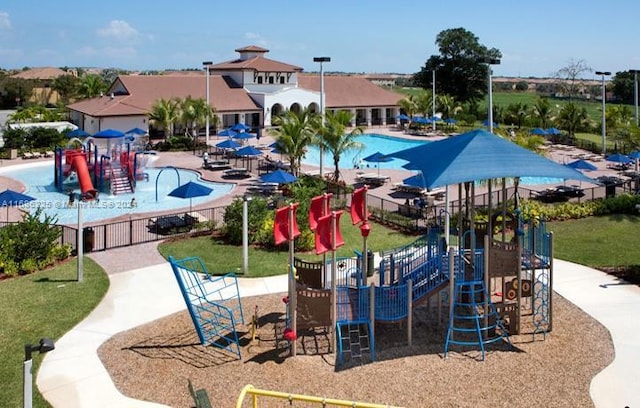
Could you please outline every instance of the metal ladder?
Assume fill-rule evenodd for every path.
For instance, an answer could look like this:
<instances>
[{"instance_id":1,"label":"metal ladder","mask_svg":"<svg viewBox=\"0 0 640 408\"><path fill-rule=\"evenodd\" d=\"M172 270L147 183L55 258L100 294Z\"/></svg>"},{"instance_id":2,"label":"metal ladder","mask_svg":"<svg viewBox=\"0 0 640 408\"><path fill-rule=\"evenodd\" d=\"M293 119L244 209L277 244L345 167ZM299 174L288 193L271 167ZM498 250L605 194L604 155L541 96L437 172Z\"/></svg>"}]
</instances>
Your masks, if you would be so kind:
<instances>
[{"instance_id":1,"label":"metal ladder","mask_svg":"<svg viewBox=\"0 0 640 408\"><path fill-rule=\"evenodd\" d=\"M350 321L337 323L338 343L338 364L342 365L345 361L352 362L358 361L364 365L364 356L369 355L369 361L375 361L374 353L370 335L371 331L371 322ZM346 354L349 359L344 359Z\"/></svg>"},{"instance_id":2,"label":"metal ladder","mask_svg":"<svg viewBox=\"0 0 640 408\"><path fill-rule=\"evenodd\" d=\"M450 311L449 323L446 338L444 354L446 358L450 345L473 346L480 347L482 354L482 358L484 362L486 351L485 345L504 340L511 346L510 340L495 306L491 301L483 280L457 281L454 288L454 304ZM485 304L487 308L486 315L484 310Z\"/></svg>"}]
</instances>

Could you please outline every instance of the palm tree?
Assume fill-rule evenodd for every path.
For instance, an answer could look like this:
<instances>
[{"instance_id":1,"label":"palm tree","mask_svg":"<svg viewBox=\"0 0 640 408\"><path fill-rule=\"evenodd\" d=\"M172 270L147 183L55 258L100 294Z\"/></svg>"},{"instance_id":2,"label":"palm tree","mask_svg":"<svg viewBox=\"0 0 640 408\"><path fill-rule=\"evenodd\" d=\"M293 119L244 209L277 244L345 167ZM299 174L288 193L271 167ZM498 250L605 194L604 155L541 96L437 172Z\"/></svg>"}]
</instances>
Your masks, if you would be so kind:
<instances>
[{"instance_id":1,"label":"palm tree","mask_svg":"<svg viewBox=\"0 0 640 408\"><path fill-rule=\"evenodd\" d=\"M558 120L559 127L564 130L566 130L570 137L574 137L576 132L577 131L587 126L587 122L589 117L585 107L580 107L573 102L569 102L563 106L559 113Z\"/></svg>"},{"instance_id":2,"label":"palm tree","mask_svg":"<svg viewBox=\"0 0 640 408\"><path fill-rule=\"evenodd\" d=\"M178 118L178 102L174 99L165 99L161 98L152 105L149 115L149 121L156 126L162 128L164 132L164 140L166 141L169 136L173 135L174 124Z\"/></svg>"},{"instance_id":3,"label":"palm tree","mask_svg":"<svg viewBox=\"0 0 640 408\"><path fill-rule=\"evenodd\" d=\"M547 98L541 97L535 103L532 110L534 116L538 118L539 124L542 128L548 128L553 118L552 115L552 108L551 104Z\"/></svg>"},{"instance_id":4,"label":"palm tree","mask_svg":"<svg viewBox=\"0 0 640 408\"><path fill-rule=\"evenodd\" d=\"M340 178L339 160L341 155L346 152L351 150L362 149L363 145L355 140L356 136L363 133L363 128L359 126L347 133L346 130L352 121L353 115L348 111L340 110L338 111L332 111L327 113L324 126L322 126L320 133L320 140L317 141L325 150L332 153L334 166L334 173L332 177L332 181L337 182Z\"/></svg>"},{"instance_id":5,"label":"palm tree","mask_svg":"<svg viewBox=\"0 0 640 408\"><path fill-rule=\"evenodd\" d=\"M436 96L436 100L437 110L442 113L442 118L445 119L452 118L458 113L462 110L462 107L456 102L454 96L444 94Z\"/></svg>"},{"instance_id":6,"label":"palm tree","mask_svg":"<svg viewBox=\"0 0 640 408\"><path fill-rule=\"evenodd\" d=\"M84 74L80 79L78 83L78 94L79 98L84 99L92 98L99 96L103 94L107 91L107 86L104 82L101 76L94 74Z\"/></svg>"},{"instance_id":7,"label":"palm tree","mask_svg":"<svg viewBox=\"0 0 640 408\"><path fill-rule=\"evenodd\" d=\"M306 148L313 142L316 129L319 127L319 116L308 109L297 112L288 110L273 119L273 123L277 127L271 131L276 140L278 148L289 160L292 173L297 175L301 166L301 161L306 152Z\"/></svg>"},{"instance_id":8,"label":"palm tree","mask_svg":"<svg viewBox=\"0 0 640 408\"><path fill-rule=\"evenodd\" d=\"M197 140L199 128L205 125L207 117L211 117L211 107L207 105L206 100L202 98L194 99L190 96L187 96L184 100L179 103L181 123L185 126L185 136L191 136L195 143Z\"/></svg>"},{"instance_id":9,"label":"palm tree","mask_svg":"<svg viewBox=\"0 0 640 408\"><path fill-rule=\"evenodd\" d=\"M402 99L397 103L401 109L409 118L409 126L411 125L413 116L418 112L418 106L416 98L412 95L410 95Z\"/></svg>"},{"instance_id":10,"label":"palm tree","mask_svg":"<svg viewBox=\"0 0 640 408\"><path fill-rule=\"evenodd\" d=\"M528 115L529 115L528 106L525 104L519 102L512 104L508 105L506 111L505 119L510 121L512 124L516 124L518 129L522 127Z\"/></svg>"}]
</instances>

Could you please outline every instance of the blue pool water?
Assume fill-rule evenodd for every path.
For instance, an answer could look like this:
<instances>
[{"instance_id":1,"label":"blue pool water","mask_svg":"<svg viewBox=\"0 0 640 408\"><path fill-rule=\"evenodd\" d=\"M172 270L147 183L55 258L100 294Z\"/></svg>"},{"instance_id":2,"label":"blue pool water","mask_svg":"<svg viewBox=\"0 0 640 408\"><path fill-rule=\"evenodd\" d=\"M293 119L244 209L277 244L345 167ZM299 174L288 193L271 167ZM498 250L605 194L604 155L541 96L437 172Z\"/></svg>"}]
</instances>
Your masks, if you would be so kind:
<instances>
[{"instance_id":1,"label":"blue pool water","mask_svg":"<svg viewBox=\"0 0 640 408\"><path fill-rule=\"evenodd\" d=\"M360 163L360 168L383 169L400 169L407 170L402 167L407 161L395 158L392 161L380 163L369 163L359 160L377 152L384 154L388 154L422 145L431 141L412 140L377 134L364 134L356 137L356 141L360 142L363 146L363 150L353 150L345 153L340 157L339 165L341 169L346 169L353 168ZM543 177L522 177L519 185L533 185L562 183L562 179ZM319 148L311 146L303 160L305 164L319 166L320 156ZM329 153L325 152L323 156L323 165L325 169L333 169L333 156Z\"/></svg>"},{"instance_id":2,"label":"blue pool water","mask_svg":"<svg viewBox=\"0 0 640 408\"><path fill-rule=\"evenodd\" d=\"M148 168L144 171L149 174L149 181L138 181L135 192L114 196L107 192L100 192L98 203L94 201L84 203L82 215L84 222L91 222L116 217L133 213L142 213L180 209L189 210L190 200L167 196L171 191L180 185L192 181L205 185L214 190L209 196L192 198L191 203L195 205L213 200L230 192L234 185L227 183L215 183L202 180L197 172L179 169L180 181L174 169L166 169L160 173L159 168ZM69 207L69 198L67 194L57 190L54 184L53 162L45 162L24 166L17 166L0 169L0 175L18 180L26 186L25 194L37 199L20 207L33 213L38 208L42 208L46 214L56 216L59 224L76 224L78 213L77 207ZM159 173L157 192L158 201L156 201L156 179ZM133 197L136 201L135 206L130 205Z\"/></svg>"}]
</instances>

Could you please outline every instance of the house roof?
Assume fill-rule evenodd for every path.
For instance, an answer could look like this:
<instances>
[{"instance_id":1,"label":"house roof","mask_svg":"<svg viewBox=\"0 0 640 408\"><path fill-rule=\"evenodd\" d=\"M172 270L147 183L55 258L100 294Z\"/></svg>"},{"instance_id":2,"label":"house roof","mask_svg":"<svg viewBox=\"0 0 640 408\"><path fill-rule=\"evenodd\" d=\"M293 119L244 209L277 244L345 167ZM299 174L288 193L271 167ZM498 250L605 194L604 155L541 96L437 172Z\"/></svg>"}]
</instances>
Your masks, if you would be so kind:
<instances>
[{"instance_id":1,"label":"house roof","mask_svg":"<svg viewBox=\"0 0 640 408\"><path fill-rule=\"evenodd\" d=\"M355 107L363 107L396 106L404 96L394 92L386 90L371 82L363 77L354 76L324 75L324 91L327 108L332 109ZM298 77L298 87L319 92L320 90L320 79L319 75L307 74L300 74Z\"/></svg>"},{"instance_id":2,"label":"house roof","mask_svg":"<svg viewBox=\"0 0 640 408\"><path fill-rule=\"evenodd\" d=\"M69 109L78 111L93 116L145 115L150 111L153 104L159 99L182 98L190 96L197 98L205 98L205 81L204 72L199 75L142 75L138 76L134 75L120 76L111 87L107 95L82 101L69 105ZM261 107L254 102L244 89L233 82L219 75L210 75L210 101L218 112L261 111Z\"/></svg>"},{"instance_id":3,"label":"house roof","mask_svg":"<svg viewBox=\"0 0 640 408\"><path fill-rule=\"evenodd\" d=\"M284 63L263 57L260 55L245 59L240 58L212 65L210 69L212 72L223 71L252 70L262 72L302 72L303 68L293 65Z\"/></svg>"},{"instance_id":4,"label":"house roof","mask_svg":"<svg viewBox=\"0 0 640 408\"><path fill-rule=\"evenodd\" d=\"M71 73L58 68L52 67L36 67L18 73L12 76L13 78L24 79L54 79L64 75L70 75Z\"/></svg>"},{"instance_id":5,"label":"house roof","mask_svg":"<svg viewBox=\"0 0 640 408\"><path fill-rule=\"evenodd\" d=\"M265 53L269 52L269 50L255 45L250 45L248 46L242 47L235 49L235 51L240 53L245 52L261 52Z\"/></svg>"}]
</instances>

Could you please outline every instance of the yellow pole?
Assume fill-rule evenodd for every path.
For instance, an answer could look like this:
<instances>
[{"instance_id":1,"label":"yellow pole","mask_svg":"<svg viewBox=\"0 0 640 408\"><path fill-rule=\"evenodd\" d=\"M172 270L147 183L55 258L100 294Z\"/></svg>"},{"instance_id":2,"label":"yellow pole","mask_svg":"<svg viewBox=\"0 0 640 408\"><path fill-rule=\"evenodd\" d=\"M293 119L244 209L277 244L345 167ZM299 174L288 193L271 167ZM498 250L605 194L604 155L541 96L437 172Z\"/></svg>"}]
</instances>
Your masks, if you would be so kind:
<instances>
[{"instance_id":1,"label":"yellow pole","mask_svg":"<svg viewBox=\"0 0 640 408\"><path fill-rule=\"evenodd\" d=\"M282 399L289 401L299 401L320 404L324 407L329 406L360 408L400 408L389 405L385 405L363 402L350 401L328 398L304 395L300 394L293 394L281 392L258 389L249 384L242 389L236 404L236 408L242 408L245 396L248 394L252 396L253 408L257 408L257 396Z\"/></svg>"}]
</instances>

